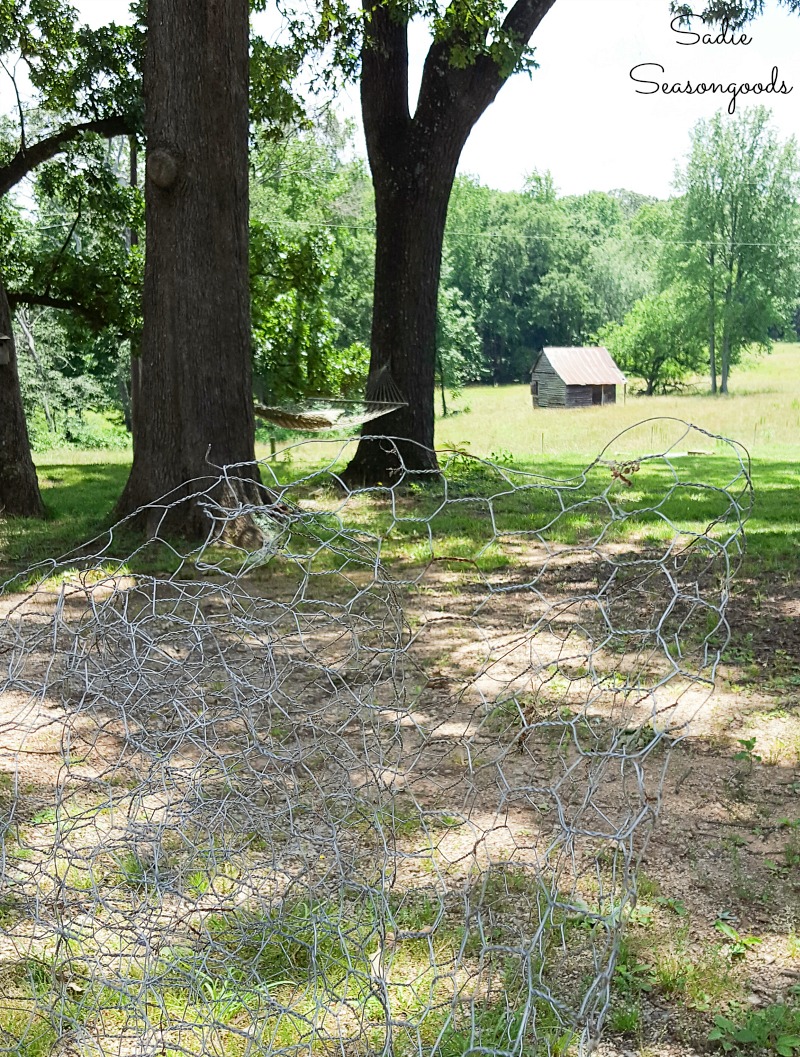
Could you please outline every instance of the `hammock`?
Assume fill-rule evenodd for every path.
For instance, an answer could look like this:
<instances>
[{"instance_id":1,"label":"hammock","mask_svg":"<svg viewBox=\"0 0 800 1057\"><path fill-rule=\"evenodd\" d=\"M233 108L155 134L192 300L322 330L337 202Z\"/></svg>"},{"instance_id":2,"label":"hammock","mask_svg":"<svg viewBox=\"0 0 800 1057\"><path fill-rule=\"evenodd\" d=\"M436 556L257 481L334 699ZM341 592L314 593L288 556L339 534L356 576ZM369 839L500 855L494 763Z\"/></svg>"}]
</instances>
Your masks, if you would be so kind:
<instances>
[{"instance_id":1,"label":"hammock","mask_svg":"<svg viewBox=\"0 0 800 1057\"><path fill-rule=\"evenodd\" d=\"M291 404L271 406L255 403L255 412L257 417L287 429L302 431L319 431L349 428L365 423L406 406L407 402L389 375L388 368L384 366L368 379L365 400L352 400L332 398L307 398Z\"/></svg>"}]
</instances>

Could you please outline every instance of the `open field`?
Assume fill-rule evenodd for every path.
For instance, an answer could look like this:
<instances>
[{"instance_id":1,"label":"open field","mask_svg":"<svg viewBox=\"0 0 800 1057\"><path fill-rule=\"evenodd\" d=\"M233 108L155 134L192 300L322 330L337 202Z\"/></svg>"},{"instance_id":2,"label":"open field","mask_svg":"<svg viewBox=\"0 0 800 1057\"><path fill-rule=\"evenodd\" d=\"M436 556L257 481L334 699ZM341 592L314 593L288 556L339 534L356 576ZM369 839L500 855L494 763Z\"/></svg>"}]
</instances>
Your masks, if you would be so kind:
<instances>
[{"instance_id":1,"label":"open field","mask_svg":"<svg viewBox=\"0 0 800 1057\"><path fill-rule=\"evenodd\" d=\"M413 638L410 704L394 701L396 671L365 681L364 649L394 626L391 596L368 594L369 606L347 607L364 586L357 568L363 537L340 535L323 512L341 501L316 471L342 442L300 446L274 463L279 480L312 475L292 496L307 519L290 540L297 554L315 554L324 616L279 607L297 596L297 580L266 565L228 587L218 574L198 579L191 562L172 587L147 596L147 573L174 566L163 552L140 555L86 593L67 562L4 644L11 656L27 656L19 686L46 681L49 692L33 706L19 689L0 706L0 793L7 871L25 895L0 892L0 1051L30 1057L59 1052L128 1054L145 1029L153 1052L254 1056L266 1052L371 1055L386 1044L375 977L383 979L398 1019L394 1053L462 1057L478 1046L533 1057L571 1052L570 1015L604 963L604 928L623 910L628 926L610 977L604 1052L664 1057L715 1049L794 1057L800 1052L800 559L800 347L786 346L733 379L738 394L727 399L668 397L595 410L532 412L525 387L469 390L461 401L472 408L439 423L438 444L497 460L500 474L456 457L447 507L435 487L403 492L391 513L385 497L356 497L342 523L381 535ZM126 477L126 452L69 453L38 459L51 520L0 524L0 560L8 570L66 551L102 526ZM737 528L722 487L746 502L735 451L662 420L641 427L585 477L578 476L615 434L647 416L678 417L741 441L754 455L755 506L747 526L748 550L728 610L732 639L710 698L698 694L687 670L719 642L713 614L725 582L715 562L692 565L692 532L727 539ZM684 670L646 715L637 713L636 697L668 672L673 652L648 634L669 598L647 572L673 536L672 522L686 531L682 582L713 605L677 613ZM665 759L660 709L694 723L672 751L659 823L646 849L644 824L628 847L619 840L631 802L648 817ZM60 673L83 643L96 640L114 673L87 667L77 687ZM635 609L614 611L626 644L607 642L594 601L606 591ZM560 773L581 763L592 780L591 823L579 825L583 770L568 789ZM677 441L671 462L644 462L623 482L613 476L627 455L662 452ZM289 668L262 687L273 657L253 626L271 630ZM625 904L625 863L642 855L637 905ZM210 668L198 677L183 643L187 628ZM58 624L51 623L61 583L76 589ZM126 624L99 622L114 615L143 586ZM148 934L177 928L178 940L150 949ZM583 599L577 637L586 656L575 657L574 597ZM572 481L556 494L530 472ZM135 541L121 533L110 553L126 555ZM527 1036L514 1003L534 1011ZM305 618L306 643L293 637L297 612ZM276 904L277 868L288 893ZM100 926L89 941L86 922L93 913ZM66 1044L52 1024L73 1026ZM232 588L250 591L243 611ZM154 642L161 661L142 662Z\"/></svg>"},{"instance_id":2,"label":"open field","mask_svg":"<svg viewBox=\"0 0 800 1057\"><path fill-rule=\"evenodd\" d=\"M618 392L618 405L580 410L577 421L574 410L548 409L532 411L528 386L476 387L466 390L454 405L455 409L470 407L470 411L439 422L437 445L459 447L469 443L469 450L482 456L507 451L524 466L536 465L541 456L596 455L615 434L649 417L674 417L690 421L711 432L735 439L746 446L755 459L794 459L800 454L800 345L778 345L771 355L751 359L732 375L732 393L723 398L702 395L630 396L623 405L623 394ZM698 378L696 389L702 393L708 384ZM653 443L659 440L658 426L653 431Z\"/></svg>"}]
</instances>

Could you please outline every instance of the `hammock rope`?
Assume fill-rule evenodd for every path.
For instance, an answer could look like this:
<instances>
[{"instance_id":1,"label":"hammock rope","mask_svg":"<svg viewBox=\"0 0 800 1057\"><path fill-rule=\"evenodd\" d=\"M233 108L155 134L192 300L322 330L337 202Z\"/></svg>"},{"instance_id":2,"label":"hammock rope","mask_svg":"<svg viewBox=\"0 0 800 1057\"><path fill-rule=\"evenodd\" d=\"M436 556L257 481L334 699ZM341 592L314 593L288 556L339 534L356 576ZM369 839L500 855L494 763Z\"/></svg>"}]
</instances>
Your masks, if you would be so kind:
<instances>
[{"instance_id":1,"label":"hammock rope","mask_svg":"<svg viewBox=\"0 0 800 1057\"><path fill-rule=\"evenodd\" d=\"M284 405L266 405L255 402L255 412L257 417L286 429L315 432L328 430L350 428L367 422L407 406L407 402L389 374L386 364L368 378L364 400L355 400L332 398L308 398Z\"/></svg>"}]
</instances>

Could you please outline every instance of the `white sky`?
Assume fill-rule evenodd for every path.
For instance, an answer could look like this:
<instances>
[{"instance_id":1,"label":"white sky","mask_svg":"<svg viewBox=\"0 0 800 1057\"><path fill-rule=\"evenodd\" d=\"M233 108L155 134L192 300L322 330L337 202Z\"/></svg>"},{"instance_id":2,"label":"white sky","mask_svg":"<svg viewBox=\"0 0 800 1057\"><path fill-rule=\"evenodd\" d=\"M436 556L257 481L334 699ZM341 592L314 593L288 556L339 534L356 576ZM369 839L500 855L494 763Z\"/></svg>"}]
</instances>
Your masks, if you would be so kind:
<instances>
[{"instance_id":1,"label":"white sky","mask_svg":"<svg viewBox=\"0 0 800 1057\"><path fill-rule=\"evenodd\" d=\"M671 29L668 0L558 0L533 38L539 68L529 77L518 75L509 81L476 127L464 151L459 171L472 173L494 188L518 189L529 171L550 169L562 194L621 187L662 197L670 193L675 166L687 152L692 124L728 103L730 96L638 95L629 70L638 63L658 63L665 67L664 81L769 81L773 65L793 91L787 95L761 96L784 137L800 132L800 68L795 64L800 42L800 16L788 14L775 0L767 0L765 14L746 31L753 41L748 46L706 45L682 46ZM126 0L76 0L87 21L98 22L125 18ZM411 35L412 66L418 80L427 45L424 26L413 25ZM340 103L344 115L358 118L357 89L350 89ZM4 110L8 105L7 91L2 92Z\"/></svg>"}]
</instances>

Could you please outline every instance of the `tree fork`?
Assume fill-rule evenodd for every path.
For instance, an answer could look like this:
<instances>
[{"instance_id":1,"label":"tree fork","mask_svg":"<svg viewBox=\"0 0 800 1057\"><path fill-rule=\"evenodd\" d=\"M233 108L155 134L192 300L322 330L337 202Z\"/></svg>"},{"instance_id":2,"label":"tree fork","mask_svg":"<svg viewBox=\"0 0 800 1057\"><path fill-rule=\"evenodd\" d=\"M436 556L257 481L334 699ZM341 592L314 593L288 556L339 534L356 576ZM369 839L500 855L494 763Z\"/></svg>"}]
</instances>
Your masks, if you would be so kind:
<instances>
[{"instance_id":1,"label":"tree fork","mask_svg":"<svg viewBox=\"0 0 800 1057\"><path fill-rule=\"evenodd\" d=\"M356 454L343 475L347 484L368 485L396 479L403 470L414 476L434 475L438 469L433 447L436 349L436 311L447 206L461 151L474 125L495 98L515 64L514 59L500 63L488 48L467 64L451 62L451 47L471 49L474 43L456 27L451 38L434 40L426 58L416 110L412 118L408 98L408 27L397 9L378 0L362 0L366 17L361 59L361 100L364 129L376 199L376 260L370 372L387 365L408 406L378 420L378 424L364 429ZM555 0L515 0L501 26L517 60Z\"/></svg>"}]
</instances>

